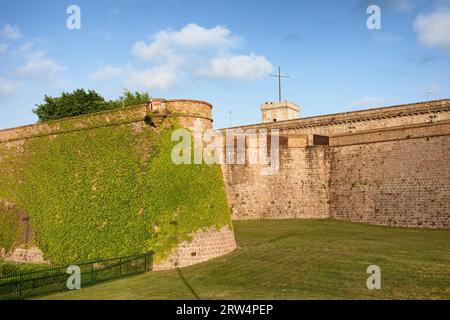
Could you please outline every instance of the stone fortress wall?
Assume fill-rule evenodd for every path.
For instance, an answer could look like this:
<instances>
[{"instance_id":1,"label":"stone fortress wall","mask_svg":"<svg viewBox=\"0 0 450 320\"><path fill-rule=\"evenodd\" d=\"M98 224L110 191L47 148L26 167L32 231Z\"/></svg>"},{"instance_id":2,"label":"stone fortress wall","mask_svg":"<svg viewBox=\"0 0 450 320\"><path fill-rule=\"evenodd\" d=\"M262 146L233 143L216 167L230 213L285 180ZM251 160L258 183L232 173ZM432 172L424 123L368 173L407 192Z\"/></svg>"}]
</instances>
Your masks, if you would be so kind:
<instances>
[{"instance_id":1,"label":"stone fortress wall","mask_svg":"<svg viewBox=\"0 0 450 320\"><path fill-rule=\"evenodd\" d=\"M303 144L280 143L280 170L276 176L261 176L256 166L224 165L223 171L234 219L332 218L384 225L414 227L450 228L450 99L321 116L245 126L227 129L232 131L252 129L280 129L281 141L297 140L303 136Z\"/></svg>"},{"instance_id":2,"label":"stone fortress wall","mask_svg":"<svg viewBox=\"0 0 450 320\"><path fill-rule=\"evenodd\" d=\"M450 99L306 118L253 125L227 129L232 131L252 129L279 129L281 135L280 144L280 169L276 175L262 176L259 165L222 165L223 177L226 185L228 198L234 219L252 219L331 218L382 225L412 227L450 228ZM138 131L151 120L152 125L158 125L167 117L176 117L183 126L192 129L195 121L199 120L205 129L212 128L211 105L202 101L190 100L167 100L159 99L138 107L114 110L42 124L26 126L0 131L0 143L12 149L20 149L25 141L36 137L57 135L80 130L94 130L99 127L132 124ZM167 260L155 266L158 270L191 265L228 253L236 248L233 231L227 228L220 230L205 230L192 235L193 241L180 244ZM38 248L32 248L29 252L20 248L15 252L10 253L7 258L30 262L43 262Z\"/></svg>"},{"instance_id":3,"label":"stone fortress wall","mask_svg":"<svg viewBox=\"0 0 450 320\"><path fill-rule=\"evenodd\" d=\"M95 130L106 126L115 127L132 124L135 130L141 130L145 126L149 125L158 126L166 117L175 118L181 126L193 130L194 122L199 121L204 130L212 128L212 119L211 115L212 107L209 103L195 100L172 100L156 99L145 105L122 109L115 109L97 113L40 124L24 126L0 131L0 143L13 150L20 150L26 140L46 136L51 137L57 135L84 130ZM180 243L178 247L166 260L154 265L155 270L171 269L191 265L223 255L232 251L236 248L236 244L233 231L226 225L220 230L213 229L203 230L191 235L193 241ZM20 247L11 252L7 253L0 248L0 256L6 260L31 263L44 263L43 253L38 247L26 248Z\"/></svg>"},{"instance_id":4,"label":"stone fortress wall","mask_svg":"<svg viewBox=\"0 0 450 320\"><path fill-rule=\"evenodd\" d=\"M434 123L394 128L331 138L330 143L331 160L330 179L330 217L358 222L394 226L440 228L450 228L450 120Z\"/></svg>"}]
</instances>

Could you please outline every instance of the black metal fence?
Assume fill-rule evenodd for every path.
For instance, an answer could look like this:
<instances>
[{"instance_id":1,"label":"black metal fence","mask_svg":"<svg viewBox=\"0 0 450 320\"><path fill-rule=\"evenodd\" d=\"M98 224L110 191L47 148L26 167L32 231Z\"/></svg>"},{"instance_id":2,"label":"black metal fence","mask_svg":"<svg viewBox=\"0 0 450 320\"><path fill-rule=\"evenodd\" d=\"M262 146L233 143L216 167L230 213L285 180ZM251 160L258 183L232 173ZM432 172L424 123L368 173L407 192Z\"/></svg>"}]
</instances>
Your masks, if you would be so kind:
<instances>
[{"instance_id":1,"label":"black metal fence","mask_svg":"<svg viewBox=\"0 0 450 320\"><path fill-rule=\"evenodd\" d=\"M71 275L67 273L69 265L58 267L50 267L46 269L30 272L26 272L0 277L0 300L19 300L68 290L67 283L68 279ZM105 281L147 272L152 270L153 260L153 253L150 252L145 254L103 260L99 260L77 264L73 264L80 268L81 276L81 288Z\"/></svg>"}]
</instances>

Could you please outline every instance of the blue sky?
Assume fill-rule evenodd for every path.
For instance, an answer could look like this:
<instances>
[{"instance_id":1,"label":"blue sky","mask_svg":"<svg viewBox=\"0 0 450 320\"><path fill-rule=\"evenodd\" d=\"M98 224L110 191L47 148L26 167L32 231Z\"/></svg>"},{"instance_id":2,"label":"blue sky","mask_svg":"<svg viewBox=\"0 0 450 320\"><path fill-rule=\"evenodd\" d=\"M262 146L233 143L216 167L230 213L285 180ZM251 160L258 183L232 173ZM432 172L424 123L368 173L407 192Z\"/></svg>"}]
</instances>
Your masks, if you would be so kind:
<instances>
[{"instance_id":1,"label":"blue sky","mask_svg":"<svg viewBox=\"0 0 450 320\"><path fill-rule=\"evenodd\" d=\"M291 78L283 83L284 98L301 105L301 116L307 116L427 100L427 92L431 90L430 99L450 98L450 0L384 0L312 1L232 0L100 1L43 1L0 1L0 129L37 122L32 110L46 94L53 95L79 88L94 89L109 99L118 97L123 89L149 91L153 97L202 99L214 104L215 127L228 127L230 110L232 125L260 122L260 103L278 99L277 80L269 76L279 65ZM70 30L66 27L67 7L73 4L81 8L81 30ZM369 30L365 22L369 16L366 11L369 4L377 4L381 10L381 30Z\"/></svg>"}]
</instances>

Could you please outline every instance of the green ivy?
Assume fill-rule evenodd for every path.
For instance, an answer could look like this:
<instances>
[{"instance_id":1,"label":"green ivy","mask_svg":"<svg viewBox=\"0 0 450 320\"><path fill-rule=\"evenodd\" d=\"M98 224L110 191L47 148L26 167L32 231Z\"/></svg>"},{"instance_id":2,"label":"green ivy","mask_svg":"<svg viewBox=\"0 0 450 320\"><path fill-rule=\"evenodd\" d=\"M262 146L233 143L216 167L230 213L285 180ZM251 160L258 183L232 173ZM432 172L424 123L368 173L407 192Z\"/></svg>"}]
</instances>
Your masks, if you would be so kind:
<instances>
[{"instance_id":1,"label":"green ivy","mask_svg":"<svg viewBox=\"0 0 450 320\"><path fill-rule=\"evenodd\" d=\"M0 203L0 247L4 249L7 253L16 246L20 244L21 239L24 229L20 222L18 209L12 208L2 201Z\"/></svg>"},{"instance_id":2,"label":"green ivy","mask_svg":"<svg viewBox=\"0 0 450 320\"><path fill-rule=\"evenodd\" d=\"M22 146L13 148L7 144L0 144L0 198L13 203L30 217L30 222L36 244L44 253L45 258L55 263L70 263L108 257L130 255L152 250L156 252L156 261L165 258L182 240L189 240L189 235L200 230L232 224L220 167L216 165L174 165L171 160L171 151L176 142L171 142L171 134L174 126L158 131L148 126L139 129L131 124L112 127L106 127L30 139ZM0 246L7 244L1 239Z\"/></svg>"}]
</instances>

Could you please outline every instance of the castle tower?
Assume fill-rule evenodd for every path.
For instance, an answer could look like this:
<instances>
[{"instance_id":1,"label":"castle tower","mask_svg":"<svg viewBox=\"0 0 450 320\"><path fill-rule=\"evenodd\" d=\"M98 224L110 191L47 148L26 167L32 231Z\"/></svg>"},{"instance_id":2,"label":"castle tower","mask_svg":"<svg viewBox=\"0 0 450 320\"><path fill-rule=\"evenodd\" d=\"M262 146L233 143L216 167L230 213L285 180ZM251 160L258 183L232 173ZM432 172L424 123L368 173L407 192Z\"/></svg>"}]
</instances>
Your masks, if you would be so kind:
<instances>
[{"instance_id":1,"label":"castle tower","mask_svg":"<svg viewBox=\"0 0 450 320\"><path fill-rule=\"evenodd\" d=\"M212 118L212 106L210 103L203 101L188 99L178 99L174 100L166 100L166 108L170 113L170 117L177 118L181 126L193 130L194 128L195 122L200 121L202 126L202 130L207 130L212 128L213 119Z\"/></svg>"},{"instance_id":2,"label":"castle tower","mask_svg":"<svg viewBox=\"0 0 450 320\"><path fill-rule=\"evenodd\" d=\"M292 102L284 101L279 102L266 102L261 105L262 118L262 122L265 123L276 122L295 119L299 119L299 115L300 107Z\"/></svg>"},{"instance_id":3,"label":"castle tower","mask_svg":"<svg viewBox=\"0 0 450 320\"><path fill-rule=\"evenodd\" d=\"M182 127L194 130L195 122L200 122L203 130L207 130L212 128L213 119L212 118L212 106L210 103L203 101L188 99L174 99L170 100L162 99L152 99L149 105L151 110L155 116L164 118L166 116L177 119Z\"/></svg>"}]
</instances>

